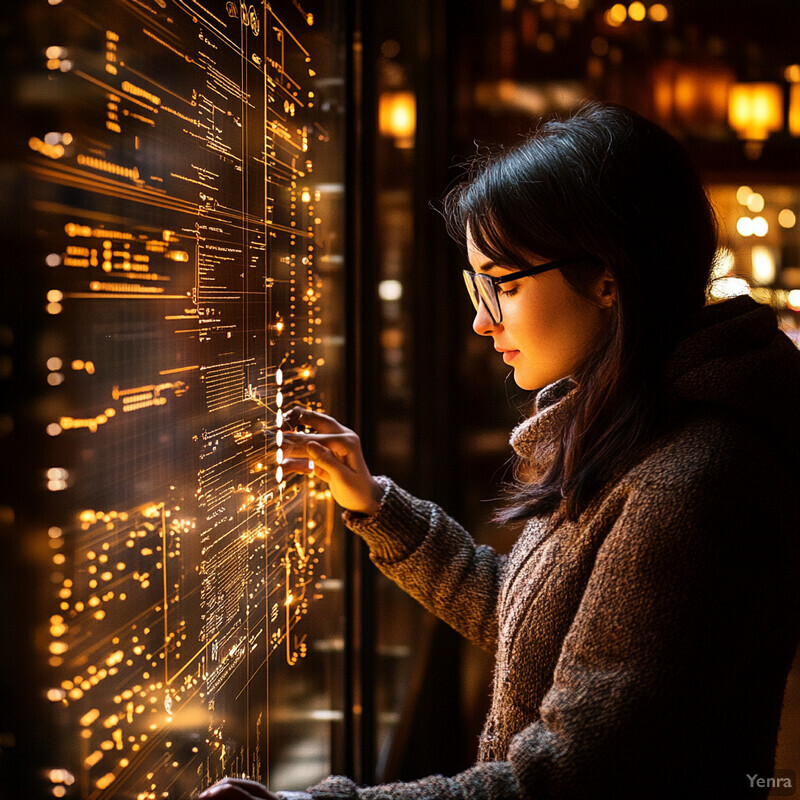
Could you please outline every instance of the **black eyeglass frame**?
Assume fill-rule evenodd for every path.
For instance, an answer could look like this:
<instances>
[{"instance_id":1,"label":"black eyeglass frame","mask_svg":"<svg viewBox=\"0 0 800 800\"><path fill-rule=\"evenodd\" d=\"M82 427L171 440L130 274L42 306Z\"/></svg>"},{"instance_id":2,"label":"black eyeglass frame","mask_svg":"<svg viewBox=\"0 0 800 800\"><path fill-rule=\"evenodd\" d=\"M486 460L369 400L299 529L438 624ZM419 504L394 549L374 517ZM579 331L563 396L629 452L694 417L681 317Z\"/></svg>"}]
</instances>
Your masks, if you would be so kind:
<instances>
[{"instance_id":1,"label":"black eyeglass frame","mask_svg":"<svg viewBox=\"0 0 800 800\"><path fill-rule=\"evenodd\" d=\"M577 259L571 258L563 258L537 265L502 276L492 276L485 273L477 273L472 270L464 269L463 273L469 294L476 311L479 309L480 300L484 298L475 282L478 280L490 282L494 298L494 305L500 318L496 319L490 304L484 302L490 317L495 324L500 324L503 318L502 311L496 287L501 284L513 281L521 278L538 274L555 269L570 263L574 263Z\"/></svg>"}]
</instances>

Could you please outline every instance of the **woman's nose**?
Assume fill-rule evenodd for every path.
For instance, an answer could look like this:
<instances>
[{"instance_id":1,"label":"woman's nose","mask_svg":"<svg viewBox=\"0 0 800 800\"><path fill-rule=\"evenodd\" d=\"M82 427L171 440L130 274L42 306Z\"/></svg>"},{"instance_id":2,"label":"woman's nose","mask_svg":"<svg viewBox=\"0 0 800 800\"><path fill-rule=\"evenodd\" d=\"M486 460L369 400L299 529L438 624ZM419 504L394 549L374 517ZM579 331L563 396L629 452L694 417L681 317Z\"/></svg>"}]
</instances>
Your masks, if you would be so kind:
<instances>
[{"instance_id":1,"label":"woman's nose","mask_svg":"<svg viewBox=\"0 0 800 800\"><path fill-rule=\"evenodd\" d=\"M500 325L494 322L487 310L485 303L481 300L475 314L472 327L476 334L488 336L495 332Z\"/></svg>"}]
</instances>

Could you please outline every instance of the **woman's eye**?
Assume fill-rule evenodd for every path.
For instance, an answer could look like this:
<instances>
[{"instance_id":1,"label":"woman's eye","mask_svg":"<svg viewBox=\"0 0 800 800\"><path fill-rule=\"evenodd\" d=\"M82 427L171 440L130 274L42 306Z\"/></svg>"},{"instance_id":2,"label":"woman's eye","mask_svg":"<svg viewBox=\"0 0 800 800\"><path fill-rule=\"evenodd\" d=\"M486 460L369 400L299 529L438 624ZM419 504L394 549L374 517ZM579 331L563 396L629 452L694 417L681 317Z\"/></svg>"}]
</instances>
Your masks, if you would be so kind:
<instances>
[{"instance_id":1,"label":"woman's eye","mask_svg":"<svg viewBox=\"0 0 800 800\"><path fill-rule=\"evenodd\" d=\"M512 296L518 291L518 287L514 286L515 287L504 288L501 286L497 286L498 294L506 296Z\"/></svg>"}]
</instances>

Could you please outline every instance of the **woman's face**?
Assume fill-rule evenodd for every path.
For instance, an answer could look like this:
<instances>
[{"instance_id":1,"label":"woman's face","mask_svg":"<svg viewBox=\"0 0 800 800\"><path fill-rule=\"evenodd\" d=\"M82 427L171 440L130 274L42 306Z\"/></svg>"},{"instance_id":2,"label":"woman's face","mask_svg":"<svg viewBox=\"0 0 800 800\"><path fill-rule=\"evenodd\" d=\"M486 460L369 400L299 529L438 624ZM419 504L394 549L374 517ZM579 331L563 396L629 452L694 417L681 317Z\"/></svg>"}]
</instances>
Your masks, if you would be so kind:
<instances>
[{"instance_id":1,"label":"woman's face","mask_svg":"<svg viewBox=\"0 0 800 800\"><path fill-rule=\"evenodd\" d=\"M606 322L608 310L616 300L616 290L612 276L607 272L591 286L590 296L596 299L597 304L576 293L558 268L499 285L497 289L503 318L500 324L494 322L481 302L472 325L475 333L493 338L494 346L505 362L513 367L515 382L523 389L532 390L541 388L571 374L596 341ZM467 236L468 257L473 270L497 277L516 271L520 268L499 266L478 250ZM530 265L545 263L546 259L536 258Z\"/></svg>"}]
</instances>

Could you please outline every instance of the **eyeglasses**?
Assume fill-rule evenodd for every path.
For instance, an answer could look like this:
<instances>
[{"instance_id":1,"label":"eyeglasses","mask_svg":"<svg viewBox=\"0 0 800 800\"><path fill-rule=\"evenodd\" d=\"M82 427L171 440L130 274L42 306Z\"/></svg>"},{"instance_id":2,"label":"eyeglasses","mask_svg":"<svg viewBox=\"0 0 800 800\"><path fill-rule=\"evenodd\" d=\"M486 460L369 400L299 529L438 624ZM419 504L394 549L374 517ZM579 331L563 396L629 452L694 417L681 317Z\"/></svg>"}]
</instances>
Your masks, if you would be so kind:
<instances>
[{"instance_id":1,"label":"eyeglasses","mask_svg":"<svg viewBox=\"0 0 800 800\"><path fill-rule=\"evenodd\" d=\"M558 268L568 263L572 263L575 259L558 259L521 270L504 276L494 277L484 273L477 273L471 270L463 269L463 274L469 295L477 312L482 301L494 323L499 325L502 321L502 310L497 291L498 285Z\"/></svg>"}]
</instances>

